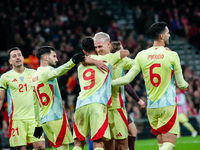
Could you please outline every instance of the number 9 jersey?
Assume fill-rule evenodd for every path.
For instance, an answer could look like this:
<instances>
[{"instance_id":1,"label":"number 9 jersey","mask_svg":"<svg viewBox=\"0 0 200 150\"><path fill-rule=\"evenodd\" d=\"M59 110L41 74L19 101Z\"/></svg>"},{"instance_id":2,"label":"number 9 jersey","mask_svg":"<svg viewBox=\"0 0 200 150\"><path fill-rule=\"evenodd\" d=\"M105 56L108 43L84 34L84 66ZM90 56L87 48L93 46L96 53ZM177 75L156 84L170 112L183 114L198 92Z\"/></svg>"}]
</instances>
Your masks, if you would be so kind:
<instances>
[{"instance_id":1,"label":"number 9 jersey","mask_svg":"<svg viewBox=\"0 0 200 150\"><path fill-rule=\"evenodd\" d=\"M178 73L182 71L180 64L180 60L178 54L175 52L166 50L164 47L151 47L150 49L144 50L139 53L138 54L135 59L134 69L140 71L141 69L144 77L147 94L148 101L147 108L157 108L162 107L171 106L175 104L175 83L174 85L175 78L174 73Z\"/></svg>"},{"instance_id":2,"label":"number 9 jersey","mask_svg":"<svg viewBox=\"0 0 200 150\"><path fill-rule=\"evenodd\" d=\"M97 55L90 55L91 58L99 60L105 60L108 62L106 63L110 69L109 71L104 73L104 74L95 66L86 66L80 65L78 68L78 77L80 85L81 91L79 94L79 97L77 98L76 109L82 106L93 103L100 103L106 105L107 105L108 101L111 100L111 89L112 71L112 67L117 61L121 60L120 57L120 52L117 52L113 54L108 54L103 56Z\"/></svg>"},{"instance_id":3,"label":"number 9 jersey","mask_svg":"<svg viewBox=\"0 0 200 150\"><path fill-rule=\"evenodd\" d=\"M0 83L0 90L7 90L8 109L9 119L15 120L28 119L35 118L34 109L33 104L34 106L34 101L32 93L33 93L33 87L32 89L31 82L32 76L35 72L35 70L25 68L24 72L21 74L18 73L13 70L13 69L5 73L1 76Z\"/></svg>"}]
</instances>

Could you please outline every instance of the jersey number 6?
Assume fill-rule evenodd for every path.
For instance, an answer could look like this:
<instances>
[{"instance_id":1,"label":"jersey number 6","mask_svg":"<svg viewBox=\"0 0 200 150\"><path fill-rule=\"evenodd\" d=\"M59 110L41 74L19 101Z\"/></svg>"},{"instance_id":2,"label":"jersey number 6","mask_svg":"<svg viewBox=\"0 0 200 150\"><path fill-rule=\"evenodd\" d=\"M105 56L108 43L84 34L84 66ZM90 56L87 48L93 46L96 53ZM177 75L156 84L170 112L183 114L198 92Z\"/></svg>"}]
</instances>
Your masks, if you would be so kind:
<instances>
[{"instance_id":1,"label":"jersey number 6","mask_svg":"<svg viewBox=\"0 0 200 150\"><path fill-rule=\"evenodd\" d=\"M156 67L161 67L161 64L156 63L156 64L151 65L150 68L150 82L151 82L153 86L158 87L160 85L161 81L161 76L159 74L155 73L153 73L153 69ZM158 79L158 81L156 84L153 79L156 78Z\"/></svg>"}]
</instances>

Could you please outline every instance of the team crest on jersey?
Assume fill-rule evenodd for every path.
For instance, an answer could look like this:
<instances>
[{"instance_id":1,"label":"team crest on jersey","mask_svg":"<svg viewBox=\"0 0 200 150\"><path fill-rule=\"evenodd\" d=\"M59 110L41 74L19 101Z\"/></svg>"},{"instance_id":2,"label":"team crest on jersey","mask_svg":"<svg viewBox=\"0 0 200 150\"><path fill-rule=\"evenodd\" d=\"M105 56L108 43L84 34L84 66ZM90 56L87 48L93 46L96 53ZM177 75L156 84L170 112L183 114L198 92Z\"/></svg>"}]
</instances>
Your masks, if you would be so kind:
<instances>
[{"instance_id":1,"label":"team crest on jersey","mask_svg":"<svg viewBox=\"0 0 200 150\"><path fill-rule=\"evenodd\" d=\"M32 76L28 74L27 77L28 82L31 83L32 77Z\"/></svg>"},{"instance_id":2,"label":"team crest on jersey","mask_svg":"<svg viewBox=\"0 0 200 150\"><path fill-rule=\"evenodd\" d=\"M19 77L22 82L24 81L24 77L22 76L20 77Z\"/></svg>"}]
</instances>

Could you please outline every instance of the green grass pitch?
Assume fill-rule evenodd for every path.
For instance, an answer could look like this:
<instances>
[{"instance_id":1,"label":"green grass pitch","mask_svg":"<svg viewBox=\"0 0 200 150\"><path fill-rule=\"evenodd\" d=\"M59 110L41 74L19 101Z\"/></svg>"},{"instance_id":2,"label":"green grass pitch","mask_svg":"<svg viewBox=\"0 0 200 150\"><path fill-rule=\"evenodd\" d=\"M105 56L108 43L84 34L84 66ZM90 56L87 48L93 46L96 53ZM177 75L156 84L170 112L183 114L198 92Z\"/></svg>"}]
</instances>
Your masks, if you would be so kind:
<instances>
[{"instance_id":1,"label":"green grass pitch","mask_svg":"<svg viewBox=\"0 0 200 150\"><path fill-rule=\"evenodd\" d=\"M187 136L181 137L177 139L176 144L175 150L200 150L200 135L195 137ZM146 139L144 140L136 140L135 150L158 150L158 146L157 141L156 139ZM89 148L89 146L87 145L85 145L84 150L88 150ZM73 149L73 146L72 146L68 149L71 150ZM53 150L50 148L46 149L49 150Z\"/></svg>"}]
</instances>

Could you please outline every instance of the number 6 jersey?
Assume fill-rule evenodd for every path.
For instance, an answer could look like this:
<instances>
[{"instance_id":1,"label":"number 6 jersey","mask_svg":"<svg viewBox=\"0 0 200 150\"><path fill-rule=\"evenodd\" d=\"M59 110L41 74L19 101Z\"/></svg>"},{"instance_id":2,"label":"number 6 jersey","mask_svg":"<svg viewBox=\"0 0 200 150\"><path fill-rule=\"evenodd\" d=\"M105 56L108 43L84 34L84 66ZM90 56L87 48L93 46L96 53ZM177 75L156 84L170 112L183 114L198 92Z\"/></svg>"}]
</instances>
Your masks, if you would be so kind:
<instances>
[{"instance_id":1,"label":"number 6 jersey","mask_svg":"<svg viewBox=\"0 0 200 150\"><path fill-rule=\"evenodd\" d=\"M112 85L116 85L127 84L126 80L127 81L129 81L133 79L135 75L139 73L142 69L143 77L144 77L147 94L148 101L147 108L157 108L162 107L171 106L175 104L175 83L174 85L175 78L174 73L176 74L182 72L182 70L180 64L180 60L177 53L172 51L167 50L163 47L152 47L148 49L140 52L139 52L135 59L135 63L127 75L121 78L112 81ZM185 89L188 85L183 79L182 81L184 85Z\"/></svg>"},{"instance_id":2,"label":"number 6 jersey","mask_svg":"<svg viewBox=\"0 0 200 150\"><path fill-rule=\"evenodd\" d=\"M20 74L13 70L13 69L5 73L1 76L0 83L0 90L7 90L7 94L8 108L9 119L16 120L26 119L35 118L34 109L33 105L34 105L33 93L33 89L31 85L31 82L32 76L35 72L35 70L25 68L23 73L21 74Z\"/></svg>"}]
</instances>

